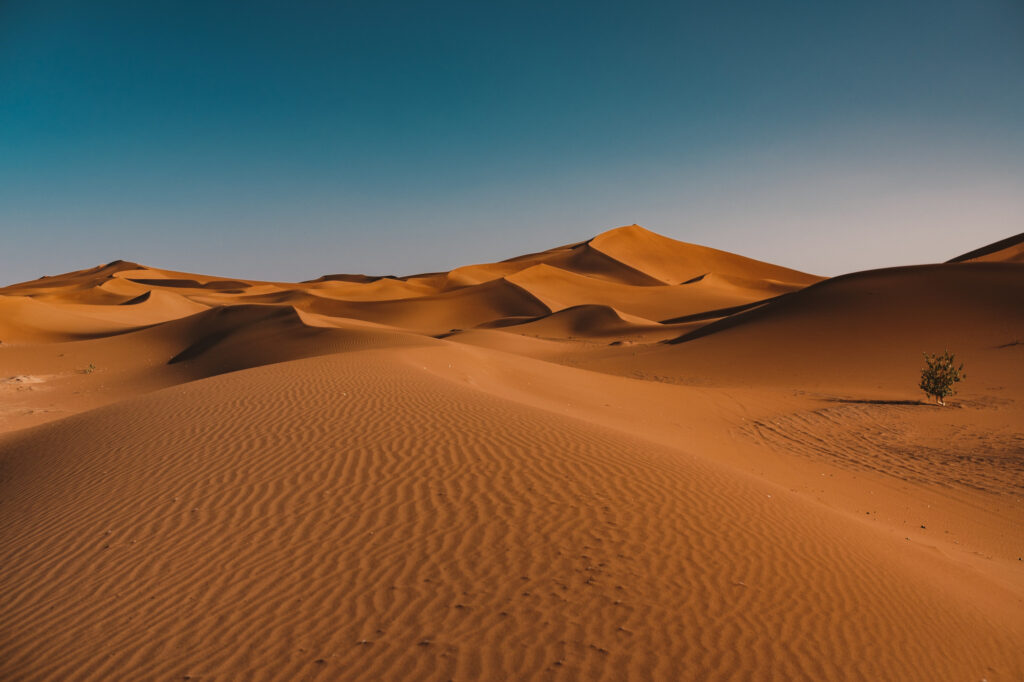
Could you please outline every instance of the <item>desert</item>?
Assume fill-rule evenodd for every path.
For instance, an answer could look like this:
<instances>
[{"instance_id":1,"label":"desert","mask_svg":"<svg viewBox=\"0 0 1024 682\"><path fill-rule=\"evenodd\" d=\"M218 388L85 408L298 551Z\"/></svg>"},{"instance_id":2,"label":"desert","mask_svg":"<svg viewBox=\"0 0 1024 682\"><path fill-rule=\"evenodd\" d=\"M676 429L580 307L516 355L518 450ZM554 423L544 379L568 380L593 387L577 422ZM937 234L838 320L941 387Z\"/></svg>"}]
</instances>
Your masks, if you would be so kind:
<instances>
[{"instance_id":1,"label":"desert","mask_svg":"<svg viewBox=\"0 0 1024 682\"><path fill-rule=\"evenodd\" d=\"M572 244L496 262L408 276L325 275L302 282L239 280L120 261L0 288L0 677L9 680L700 680L708 679L1021 680L1024 669L1024 234L945 261L823 277L672 239L630 224ZM943 408L920 392L921 353L947 350L965 363L967 377Z\"/></svg>"}]
</instances>

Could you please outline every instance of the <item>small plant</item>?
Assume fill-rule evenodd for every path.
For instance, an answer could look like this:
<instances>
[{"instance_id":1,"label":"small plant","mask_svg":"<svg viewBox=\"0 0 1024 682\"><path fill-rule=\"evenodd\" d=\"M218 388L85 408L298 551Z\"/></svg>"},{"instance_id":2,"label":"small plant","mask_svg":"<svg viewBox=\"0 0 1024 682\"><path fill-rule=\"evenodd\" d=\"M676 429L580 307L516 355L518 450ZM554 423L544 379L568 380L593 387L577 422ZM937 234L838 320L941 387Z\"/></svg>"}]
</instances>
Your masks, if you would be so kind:
<instances>
[{"instance_id":1,"label":"small plant","mask_svg":"<svg viewBox=\"0 0 1024 682\"><path fill-rule=\"evenodd\" d=\"M956 364L955 357L946 350L942 355L923 353L926 365L921 372L921 380L919 386L929 397L934 397L939 405L945 406L944 398L955 393L954 384L967 377L963 370L963 363Z\"/></svg>"},{"instance_id":2,"label":"small plant","mask_svg":"<svg viewBox=\"0 0 1024 682\"><path fill-rule=\"evenodd\" d=\"M90 362L88 366L88 367L81 371L86 374L90 374L93 373L96 369L96 367L93 362Z\"/></svg>"}]
</instances>

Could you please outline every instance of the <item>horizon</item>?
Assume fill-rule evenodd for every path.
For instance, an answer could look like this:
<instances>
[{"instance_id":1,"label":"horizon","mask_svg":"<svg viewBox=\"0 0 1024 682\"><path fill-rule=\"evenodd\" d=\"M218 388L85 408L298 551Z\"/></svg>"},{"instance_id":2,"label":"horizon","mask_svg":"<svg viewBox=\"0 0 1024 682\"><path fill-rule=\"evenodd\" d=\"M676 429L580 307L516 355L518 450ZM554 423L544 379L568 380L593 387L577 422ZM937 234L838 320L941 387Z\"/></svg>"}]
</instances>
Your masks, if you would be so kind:
<instances>
[{"instance_id":1,"label":"horizon","mask_svg":"<svg viewBox=\"0 0 1024 682\"><path fill-rule=\"evenodd\" d=\"M165 269L273 281L296 281L333 273L396 274L449 270L585 240L612 227L634 223L671 238L825 276L885 267L942 261L1020 232L1024 207L1024 91L1011 85L1024 81L1024 6L995 0L977 3L943 2L923 10L911 1L826 9L789 1L767 9L750 2L731 8L650 2L627 9L607 3L418 6L400 2L364 7L256 2L243 14L227 2L143 6L111 1L82 6L62 1L0 9L0 220L7 248L2 280L8 285L121 258Z\"/></svg>"},{"instance_id":2,"label":"horizon","mask_svg":"<svg viewBox=\"0 0 1024 682\"><path fill-rule=\"evenodd\" d=\"M256 278L234 273L204 272L176 268L145 262L130 258L118 258L73 270L44 274L32 279L8 283L0 282L0 288L33 282L39 279L67 274L75 271L108 266L120 263L128 263L138 265L143 268L201 275L227 276L241 280L271 282L306 282L315 280L320 277L336 275L362 275L377 279L386 278L402 279L438 273L448 272L459 267L501 262L528 255L588 242L600 235L631 227L637 227L647 230L645 226L634 224L608 228L586 239L557 245L536 251L528 251L504 258L460 264L444 270L422 270L399 273L340 272L325 272L312 277L289 280ZM962 252L941 260L926 262L897 264L822 276L828 278L893 267L909 267L934 264L942 264L975 251L980 251L987 247L1024 235L1021 233L975 246ZM808 274L819 275L818 273L791 268L784 263L769 263ZM698 246L716 248L705 244L694 244ZM750 257L743 254L734 254L739 256Z\"/></svg>"}]
</instances>

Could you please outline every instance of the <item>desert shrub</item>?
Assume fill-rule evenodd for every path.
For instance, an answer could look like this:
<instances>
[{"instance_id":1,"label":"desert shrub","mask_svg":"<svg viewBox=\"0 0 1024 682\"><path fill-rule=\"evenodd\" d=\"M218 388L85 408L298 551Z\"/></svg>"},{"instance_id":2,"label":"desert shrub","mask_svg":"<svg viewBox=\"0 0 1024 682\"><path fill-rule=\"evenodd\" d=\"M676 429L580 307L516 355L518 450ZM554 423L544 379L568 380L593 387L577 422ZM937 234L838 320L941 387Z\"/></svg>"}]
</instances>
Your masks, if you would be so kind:
<instances>
[{"instance_id":1,"label":"desert shrub","mask_svg":"<svg viewBox=\"0 0 1024 682\"><path fill-rule=\"evenodd\" d=\"M956 393L954 384L964 379L966 375L963 371L963 363L956 364L954 355L946 350L942 355L923 353L926 365L921 372L921 380L919 386L928 397L934 397L939 405L945 405L944 398Z\"/></svg>"}]
</instances>

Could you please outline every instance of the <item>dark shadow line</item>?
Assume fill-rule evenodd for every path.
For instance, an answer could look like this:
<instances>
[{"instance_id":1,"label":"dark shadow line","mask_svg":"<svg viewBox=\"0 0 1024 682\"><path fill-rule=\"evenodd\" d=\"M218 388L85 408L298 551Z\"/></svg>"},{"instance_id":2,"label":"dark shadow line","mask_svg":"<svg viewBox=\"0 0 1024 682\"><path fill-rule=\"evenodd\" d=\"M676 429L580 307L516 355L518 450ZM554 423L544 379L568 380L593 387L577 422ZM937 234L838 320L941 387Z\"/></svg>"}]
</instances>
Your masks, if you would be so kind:
<instances>
[{"instance_id":1,"label":"dark shadow line","mask_svg":"<svg viewBox=\"0 0 1024 682\"><path fill-rule=\"evenodd\" d=\"M916 400L892 400L870 399L857 399L835 398L822 398L823 401L850 404L865 404L888 405L932 406L935 404Z\"/></svg>"}]
</instances>

